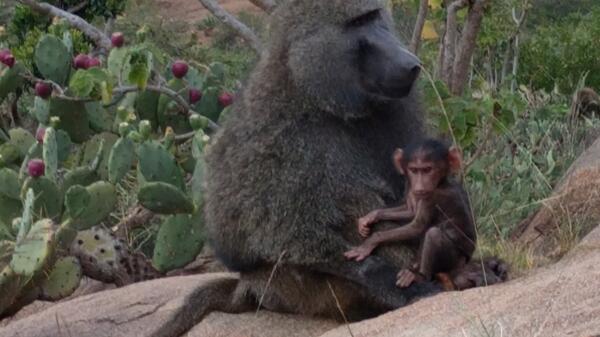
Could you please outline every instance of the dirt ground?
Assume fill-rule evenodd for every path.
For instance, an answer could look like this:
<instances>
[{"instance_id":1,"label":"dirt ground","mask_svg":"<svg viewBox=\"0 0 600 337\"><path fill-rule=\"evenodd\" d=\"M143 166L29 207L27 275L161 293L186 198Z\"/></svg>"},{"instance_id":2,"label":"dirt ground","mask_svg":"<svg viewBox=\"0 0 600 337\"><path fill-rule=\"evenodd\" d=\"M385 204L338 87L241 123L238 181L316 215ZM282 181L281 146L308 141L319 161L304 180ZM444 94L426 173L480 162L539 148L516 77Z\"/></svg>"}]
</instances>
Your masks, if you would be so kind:
<instances>
[{"instance_id":1,"label":"dirt ground","mask_svg":"<svg viewBox=\"0 0 600 337\"><path fill-rule=\"evenodd\" d=\"M206 17L209 13L198 0L158 0L157 3L160 7L164 17L168 19L181 19L193 24ZM218 2L227 10L232 13L238 13L242 11L260 12L260 10L247 0L219 0Z\"/></svg>"}]
</instances>

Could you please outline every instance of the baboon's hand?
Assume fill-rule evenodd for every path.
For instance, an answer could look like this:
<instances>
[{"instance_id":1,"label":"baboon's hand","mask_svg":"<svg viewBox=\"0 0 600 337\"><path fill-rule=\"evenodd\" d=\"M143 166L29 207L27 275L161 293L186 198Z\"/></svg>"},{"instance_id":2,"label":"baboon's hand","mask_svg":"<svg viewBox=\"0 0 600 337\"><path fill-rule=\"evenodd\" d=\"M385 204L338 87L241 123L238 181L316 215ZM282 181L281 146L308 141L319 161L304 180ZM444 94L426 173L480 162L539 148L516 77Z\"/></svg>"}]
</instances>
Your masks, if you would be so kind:
<instances>
[{"instance_id":1,"label":"baboon's hand","mask_svg":"<svg viewBox=\"0 0 600 337\"><path fill-rule=\"evenodd\" d=\"M373 211L362 217L357 220L358 230L359 234L363 237L368 237L370 234L370 227L372 224L377 222L377 218L378 216L376 211Z\"/></svg>"},{"instance_id":2,"label":"baboon's hand","mask_svg":"<svg viewBox=\"0 0 600 337\"><path fill-rule=\"evenodd\" d=\"M362 245L354 248L350 250L345 253L344 254L345 257L350 260L354 260L359 262L364 260L365 258L369 256L375 247L367 243L366 243Z\"/></svg>"},{"instance_id":3,"label":"baboon's hand","mask_svg":"<svg viewBox=\"0 0 600 337\"><path fill-rule=\"evenodd\" d=\"M409 287L412 283L416 281L417 278L415 274L411 271L407 269L403 269L398 273L397 278L396 286L397 286L401 288L405 288Z\"/></svg>"}]
</instances>

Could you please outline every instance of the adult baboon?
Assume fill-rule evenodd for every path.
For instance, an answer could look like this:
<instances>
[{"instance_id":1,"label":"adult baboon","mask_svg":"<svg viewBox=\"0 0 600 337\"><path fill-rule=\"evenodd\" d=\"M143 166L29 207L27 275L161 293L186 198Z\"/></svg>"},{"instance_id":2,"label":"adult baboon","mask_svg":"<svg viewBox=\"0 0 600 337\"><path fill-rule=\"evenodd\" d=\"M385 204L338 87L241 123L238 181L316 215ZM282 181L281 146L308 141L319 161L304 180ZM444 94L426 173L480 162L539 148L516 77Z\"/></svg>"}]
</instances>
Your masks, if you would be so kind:
<instances>
[{"instance_id":1,"label":"adult baboon","mask_svg":"<svg viewBox=\"0 0 600 337\"><path fill-rule=\"evenodd\" d=\"M408 264L413 251L404 246L386 247L362 262L347 261L342 254L361 241L354 227L357 219L368 211L397 202L403 195L403 180L395 173L391 158L393 151L422 136L422 113L411 90L419 72L419 60L405 49L395 36L391 19L379 0L290 0L281 4L272 16L270 43L231 114L207 150L207 168L206 215L208 235L217 255L230 269L242 272L237 294L255 300L268 309L340 317L332 292L336 294L343 311L352 319L359 319L401 306L424 290L424 285L400 289L395 286L397 272Z\"/></svg>"}]
</instances>

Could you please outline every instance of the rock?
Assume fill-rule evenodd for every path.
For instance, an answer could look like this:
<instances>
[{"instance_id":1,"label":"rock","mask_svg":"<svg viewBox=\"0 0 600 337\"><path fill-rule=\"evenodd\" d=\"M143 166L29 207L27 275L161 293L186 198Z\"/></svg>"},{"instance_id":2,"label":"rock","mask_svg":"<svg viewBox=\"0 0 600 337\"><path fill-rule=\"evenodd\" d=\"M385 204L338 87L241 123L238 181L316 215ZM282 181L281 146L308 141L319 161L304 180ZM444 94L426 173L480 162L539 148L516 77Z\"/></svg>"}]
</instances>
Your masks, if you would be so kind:
<instances>
[{"instance_id":1,"label":"rock","mask_svg":"<svg viewBox=\"0 0 600 337\"><path fill-rule=\"evenodd\" d=\"M257 315L253 311L237 315L215 312L209 313L206 299L212 294L223 300L218 305L228 302L238 280L236 274L222 273L166 278L134 284L126 287L93 294L58 303L44 310L46 303L35 304L42 307L29 307L9 320L0 332L0 337L17 337L76 336L80 337L151 336L272 337L279 336L366 337L406 337L523 336L569 336L580 337L597 336L600 332L600 267L600 227L597 227L568 254L556 264L535 270L528 275L503 284L459 292L448 292L420 300L413 304L373 319L346 325L326 320L261 311ZM31 314L40 309L44 311Z\"/></svg>"},{"instance_id":2,"label":"rock","mask_svg":"<svg viewBox=\"0 0 600 337\"><path fill-rule=\"evenodd\" d=\"M258 314L253 312L238 314L229 314L217 312L210 314L189 332L186 337L235 337L239 336L248 337L295 337L318 336L338 326L339 323L329 320L324 320L293 315L282 314L264 311L260 311Z\"/></svg>"},{"instance_id":3,"label":"rock","mask_svg":"<svg viewBox=\"0 0 600 337\"><path fill-rule=\"evenodd\" d=\"M570 224L574 223L589 229L600 221L600 163L600 137L571 165L571 166L555 188L551 196L544 201L542 207L519 226L520 228L514 236L521 244L528 245L539 254L546 255L556 249L560 245L556 241L556 235L557 224Z\"/></svg>"},{"instance_id":4,"label":"rock","mask_svg":"<svg viewBox=\"0 0 600 337\"><path fill-rule=\"evenodd\" d=\"M600 269L598 265L600 258L600 226L591 233L570 253L557 264L533 271L531 275L499 285L485 288L477 288L461 292L449 292L421 300L411 305L370 320L349 325L354 337L393 337L426 336L430 337L499 336L523 337L528 336L592 336L600 334ZM343 326L322 335L322 337L349 337L348 327Z\"/></svg>"},{"instance_id":5,"label":"rock","mask_svg":"<svg viewBox=\"0 0 600 337\"><path fill-rule=\"evenodd\" d=\"M211 294L216 294L226 301L238 282L237 275L229 273L216 273L183 277L167 278L134 284L130 286L79 297L69 301L56 304L41 312L16 321L12 321L0 331L0 337L34 337L67 336L90 337L155 336L179 336L187 331L207 313L208 309L203 303L203 299Z\"/></svg>"}]
</instances>

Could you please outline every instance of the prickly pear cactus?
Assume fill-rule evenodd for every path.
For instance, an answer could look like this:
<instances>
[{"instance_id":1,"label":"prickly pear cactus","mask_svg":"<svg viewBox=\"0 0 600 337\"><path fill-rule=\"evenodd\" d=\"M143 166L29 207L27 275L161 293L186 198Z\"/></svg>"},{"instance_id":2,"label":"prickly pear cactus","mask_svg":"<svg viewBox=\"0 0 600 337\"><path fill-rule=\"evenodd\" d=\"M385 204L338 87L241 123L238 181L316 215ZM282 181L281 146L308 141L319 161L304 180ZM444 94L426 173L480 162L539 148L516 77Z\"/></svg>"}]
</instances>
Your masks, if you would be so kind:
<instances>
[{"instance_id":1,"label":"prickly pear cactus","mask_svg":"<svg viewBox=\"0 0 600 337\"><path fill-rule=\"evenodd\" d=\"M49 110L49 117L59 117L60 120L58 128L67 132L71 140L76 143L80 143L84 142L90 138L92 134L90 127L85 103L81 101L66 99L58 97L53 97L50 99Z\"/></svg>"},{"instance_id":2,"label":"prickly pear cactus","mask_svg":"<svg viewBox=\"0 0 600 337\"><path fill-rule=\"evenodd\" d=\"M10 143L14 145L19 151L21 158L25 157L31 147L36 141L33 135L28 131L22 128L14 128L8 131L10 139Z\"/></svg>"},{"instance_id":3,"label":"prickly pear cactus","mask_svg":"<svg viewBox=\"0 0 600 337\"><path fill-rule=\"evenodd\" d=\"M53 127L46 128L45 135L43 141L43 158L45 166L45 176L55 182L57 181L58 163L58 153L57 136L56 131Z\"/></svg>"},{"instance_id":4,"label":"prickly pear cactus","mask_svg":"<svg viewBox=\"0 0 600 337\"><path fill-rule=\"evenodd\" d=\"M183 190L185 187L182 172L180 168L177 164L173 155L160 144L155 142L148 141L141 144L138 149L138 154L139 162L138 167L144 179L149 182L163 182L174 186Z\"/></svg>"},{"instance_id":5,"label":"prickly pear cactus","mask_svg":"<svg viewBox=\"0 0 600 337\"><path fill-rule=\"evenodd\" d=\"M72 219L71 227L78 230L84 230L98 224L109 215L115 208L117 201L117 195L114 185L103 181L99 181L85 188L78 185L72 187L67 191L66 198L67 215Z\"/></svg>"},{"instance_id":6,"label":"prickly pear cactus","mask_svg":"<svg viewBox=\"0 0 600 337\"><path fill-rule=\"evenodd\" d=\"M193 261L202 249L204 242L203 222L201 216L195 215L182 214L168 217L165 222L161 225L157 238L154 251L153 262L154 266L161 272L165 272L173 269L182 267Z\"/></svg>"},{"instance_id":7,"label":"prickly pear cactus","mask_svg":"<svg viewBox=\"0 0 600 337\"><path fill-rule=\"evenodd\" d=\"M62 214L62 202L63 196L55 182L43 176L35 178L31 177L27 178L22 187L21 198L24 202L26 194L29 189L33 190L35 195L34 210L34 214L40 218L47 217L51 219L56 219Z\"/></svg>"},{"instance_id":8,"label":"prickly pear cactus","mask_svg":"<svg viewBox=\"0 0 600 337\"><path fill-rule=\"evenodd\" d=\"M67 47L63 41L52 35L46 35L41 38L36 46L34 56L34 61L37 68L44 77L57 83L63 85L66 83L70 73L71 65L71 55Z\"/></svg>"},{"instance_id":9,"label":"prickly pear cactus","mask_svg":"<svg viewBox=\"0 0 600 337\"><path fill-rule=\"evenodd\" d=\"M79 232L70 249L70 253L81 261L84 274L106 283L114 283L118 286L123 286L135 282L157 278L162 276L151 264L146 257L139 253L132 253L126 243L122 240L118 239L111 233L107 230L97 226L89 230Z\"/></svg>"},{"instance_id":10,"label":"prickly pear cactus","mask_svg":"<svg viewBox=\"0 0 600 337\"><path fill-rule=\"evenodd\" d=\"M158 182L151 182L143 185L138 194L138 200L144 207L156 213L163 214L193 213L194 209L194 205L183 192L174 186L166 183Z\"/></svg>"},{"instance_id":11,"label":"prickly pear cactus","mask_svg":"<svg viewBox=\"0 0 600 337\"><path fill-rule=\"evenodd\" d=\"M41 290L40 299L52 301L56 301L69 296L78 288L82 277L81 266L77 258L73 257L64 257L55 262L52 270L41 286Z\"/></svg>"},{"instance_id":12,"label":"prickly pear cactus","mask_svg":"<svg viewBox=\"0 0 600 337\"><path fill-rule=\"evenodd\" d=\"M35 223L25 237L21 241L16 243L10 265L11 269L17 274L25 276L33 276L37 273L41 272L52 256L53 251L54 233L53 229L54 225L52 221L48 219L44 219Z\"/></svg>"},{"instance_id":13,"label":"prickly pear cactus","mask_svg":"<svg viewBox=\"0 0 600 337\"><path fill-rule=\"evenodd\" d=\"M20 185L17 172L11 169L7 168L2 168L4 169L0 169L0 195L11 199L20 200L20 195L21 185Z\"/></svg>"},{"instance_id":14,"label":"prickly pear cactus","mask_svg":"<svg viewBox=\"0 0 600 337\"><path fill-rule=\"evenodd\" d=\"M0 102L4 100L9 93L14 92L18 88L22 86L24 82L23 74L25 73L25 67L21 63L17 63L11 68L6 68L0 72Z\"/></svg>"},{"instance_id":15,"label":"prickly pear cactus","mask_svg":"<svg viewBox=\"0 0 600 337\"><path fill-rule=\"evenodd\" d=\"M109 181L114 184L118 183L131 170L135 157L135 145L132 140L126 137L121 137L114 145L111 150L108 161L108 173Z\"/></svg>"}]
</instances>

